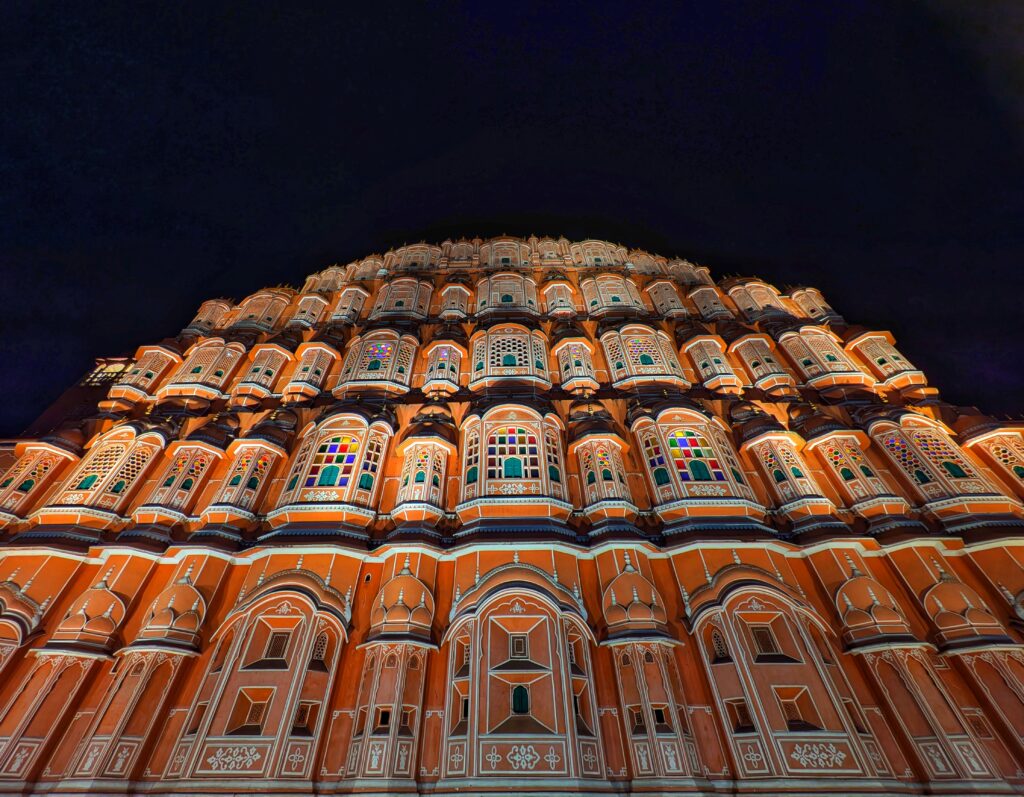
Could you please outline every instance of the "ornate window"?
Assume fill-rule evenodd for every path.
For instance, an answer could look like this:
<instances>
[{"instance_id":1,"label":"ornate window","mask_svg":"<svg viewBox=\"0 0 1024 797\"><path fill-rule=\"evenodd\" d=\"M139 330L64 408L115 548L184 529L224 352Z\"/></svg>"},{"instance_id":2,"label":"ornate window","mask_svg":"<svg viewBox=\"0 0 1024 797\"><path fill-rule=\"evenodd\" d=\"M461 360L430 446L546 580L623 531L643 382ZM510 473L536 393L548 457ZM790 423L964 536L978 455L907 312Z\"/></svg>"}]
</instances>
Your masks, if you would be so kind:
<instances>
[{"instance_id":1,"label":"ornate window","mask_svg":"<svg viewBox=\"0 0 1024 797\"><path fill-rule=\"evenodd\" d=\"M702 284L704 282L693 264L685 261L677 261L669 264L667 269L669 274L680 283L687 286Z\"/></svg>"},{"instance_id":2,"label":"ornate window","mask_svg":"<svg viewBox=\"0 0 1024 797\"><path fill-rule=\"evenodd\" d=\"M327 301L319 296L305 296L299 303L289 323L308 328L312 328L318 323L324 311L327 307Z\"/></svg>"},{"instance_id":3,"label":"ornate window","mask_svg":"<svg viewBox=\"0 0 1024 797\"><path fill-rule=\"evenodd\" d=\"M982 446L1007 473L1018 482L1024 482L1024 446L1018 436L999 436L986 441Z\"/></svg>"},{"instance_id":4,"label":"ornate window","mask_svg":"<svg viewBox=\"0 0 1024 797\"><path fill-rule=\"evenodd\" d=\"M358 337L351 342L342 371L338 389L344 389L349 383L368 382L376 384L391 382L393 388L402 392L408 389L411 375L412 362L416 347L416 340L410 335L401 336L396 332L385 330Z\"/></svg>"},{"instance_id":5,"label":"ornate window","mask_svg":"<svg viewBox=\"0 0 1024 797\"><path fill-rule=\"evenodd\" d=\"M440 344L432 347L428 353L424 390L428 390L431 383L436 382L445 382L454 387L458 388L461 365L462 353L458 347L448 344Z\"/></svg>"},{"instance_id":6,"label":"ornate window","mask_svg":"<svg viewBox=\"0 0 1024 797\"><path fill-rule=\"evenodd\" d=\"M227 504L246 510L252 510L262 488L266 482L277 456L274 451L257 443L248 443L236 448L235 457L214 503Z\"/></svg>"},{"instance_id":7,"label":"ornate window","mask_svg":"<svg viewBox=\"0 0 1024 797\"><path fill-rule=\"evenodd\" d=\"M738 387L740 383L720 344L717 340L709 340L705 339L687 345L685 351L691 359L704 385L710 389L716 389L723 386Z\"/></svg>"},{"instance_id":8,"label":"ornate window","mask_svg":"<svg viewBox=\"0 0 1024 797\"><path fill-rule=\"evenodd\" d=\"M871 337L856 345L856 348L868 361L875 370L884 378L903 372L915 370L914 366L901 355L895 347L882 337Z\"/></svg>"},{"instance_id":9,"label":"ornate window","mask_svg":"<svg viewBox=\"0 0 1024 797\"><path fill-rule=\"evenodd\" d=\"M439 314L441 318L464 317L468 314L468 303L472 294L468 288L460 284L449 285L442 290L441 305Z\"/></svg>"},{"instance_id":10,"label":"ornate window","mask_svg":"<svg viewBox=\"0 0 1024 797\"><path fill-rule=\"evenodd\" d=\"M267 391L271 390L284 365L288 360L288 356L276 348L264 348L256 352L247 370L243 375L239 385L255 386L263 388Z\"/></svg>"},{"instance_id":11,"label":"ornate window","mask_svg":"<svg viewBox=\"0 0 1024 797\"><path fill-rule=\"evenodd\" d=\"M473 361L470 386L486 385L495 380L507 378L544 384L550 384L547 372L547 349L542 333L516 325L493 327L474 336L472 344Z\"/></svg>"},{"instance_id":12,"label":"ornate window","mask_svg":"<svg viewBox=\"0 0 1024 797\"><path fill-rule=\"evenodd\" d=\"M547 314L556 314L571 315L575 313L576 309L571 287L566 282L555 282L544 287L543 291Z\"/></svg>"},{"instance_id":13,"label":"ornate window","mask_svg":"<svg viewBox=\"0 0 1024 797\"><path fill-rule=\"evenodd\" d=\"M161 351L146 351L129 369L119 381L118 385L129 385L145 392L154 385L162 373L174 362L174 358L169 354Z\"/></svg>"},{"instance_id":14,"label":"ornate window","mask_svg":"<svg viewBox=\"0 0 1024 797\"><path fill-rule=\"evenodd\" d=\"M886 493L885 486L869 463L856 439L849 437L834 437L815 447L815 451L835 475L843 490L855 501Z\"/></svg>"},{"instance_id":15,"label":"ornate window","mask_svg":"<svg viewBox=\"0 0 1024 797\"><path fill-rule=\"evenodd\" d=\"M115 511L124 504L127 497L156 454L162 447L163 439L156 435L145 435L139 438L134 438L134 430L116 430L97 442L69 478L56 503L62 505L87 505Z\"/></svg>"},{"instance_id":16,"label":"ornate window","mask_svg":"<svg viewBox=\"0 0 1024 797\"><path fill-rule=\"evenodd\" d=\"M640 381L667 381L685 386L680 365L668 337L662 332L656 332L648 327L630 324L618 331L609 331L602 336L601 340L613 379L617 387Z\"/></svg>"},{"instance_id":17,"label":"ornate window","mask_svg":"<svg viewBox=\"0 0 1024 797\"><path fill-rule=\"evenodd\" d=\"M648 286L647 291L657 312L666 317L687 316L687 311L673 285L666 281L659 281Z\"/></svg>"},{"instance_id":18,"label":"ornate window","mask_svg":"<svg viewBox=\"0 0 1024 797\"><path fill-rule=\"evenodd\" d=\"M309 431L294 458L279 506L300 502L352 503L361 506L370 506L380 480L381 462L391 436L391 430L383 423L375 423L367 429L363 420L349 416L330 419L321 429Z\"/></svg>"},{"instance_id":19,"label":"ornate window","mask_svg":"<svg viewBox=\"0 0 1024 797\"><path fill-rule=\"evenodd\" d=\"M489 495L515 496L520 495L549 496L563 501L566 494L563 476L563 456L560 431L554 421L549 418L539 419L531 413L500 410L491 416L493 420L468 419L463 448L464 463L463 500ZM508 415L508 420L497 420Z\"/></svg>"},{"instance_id":20,"label":"ornate window","mask_svg":"<svg viewBox=\"0 0 1024 797\"><path fill-rule=\"evenodd\" d=\"M723 465L716 456L708 440L702 435L692 429L677 429L667 434L668 452L672 460L679 478L681 482L702 481L716 481L723 482L727 480Z\"/></svg>"},{"instance_id":21,"label":"ornate window","mask_svg":"<svg viewBox=\"0 0 1024 797\"><path fill-rule=\"evenodd\" d=\"M752 498L735 454L723 431L707 419L689 419L686 413L670 413L657 423L648 418L637 422L634 429L654 492L655 503L662 504L687 497L710 496Z\"/></svg>"},{"instance_id":22,"label":"ornate window","mask_svg":"<svg viewBox=\"0 0 1024 797\"><path fill-rule=\"evenodd\" d=\"M425 502L437 506L441 506L446 465L448 453L443 446L428 442L411 445L406 449L400 485L396 504L407 502Z\"/></svg>"},{"instance_id":23,"label":"ornate window","mask_svg":"<svg viewBox=\"0 0 1024 797\"><path fill-rule=\"evenodd\" d=\"M696 305L703 319L709 321L732 318L732 314L724 304L715 288L708 286L691 291L689 296Z\"/></svg>"},{"instance_id":24,"label":"ornate window","mask_svg":"<svg viewBox=\"0 0 1024 797\"><path fill-rule=\"evenodd\" d=\"M610 499L632 501L625 477L625 470L618 445L605 440L587 440L576 448L586 505L593 504L601 500Z\"/></svg>"},{"instance_id":25,"label":"ornate window","mask_svg":"<svg viewBox=\"0 0 1024 797\"><path fill-rule=\"evenodd\" d=\"M241 328L254 328L263 331L271 331L288 305L289 299L277 294L257 294L246 299L236 309L233 315L233 326Z\"/></svg>"},{"instance_id":26,"label":"ornate window","mask_svg":"<svg viewBox=\"0 0 1024 797\"><path fill-rule=\"evenodd\" d=\"M497 310L509 310L538 312L537 289L533 280L518 274L505 273L483 278L477 285L477 314Z\"/></svg>"},{"instance_id":27,"label":"ornate window","mask_svg":"<svg viewBox=\"0 0 1024 797\"><path fill-rule=\"evenodd\" d=\"M198 345L191 350L183 363L168 382L158 391L158 395L168 392L171 388L195 385L211 389L207 392L219 392L244 355L244 348L236 342L226 346L219 340L212 340Z\"/></svg>"},{"instance_id":28,"label":"ornate window","mask_svg":"<svg viewBox=\"0 0 1024 797\"><path fill-rule=\"evenodd\" d=\"M766 317L788 315L787 311L781 300L773 290L760 283L749 283L732 288L729 293L737 305L751 321L755 321Z\"/></svg>"},{"instance_id":29,"label":"ornate window","mask_svg":"<svg viewBox=\"0 0 1024 797\"><path fill-rule=\"evenodd\" d=\"M324 348L309 348L304 351L298 364L290 379L292 383L304 383L317 388L321 387L335 358L334 353Z\"/></svg>"},{"instance_id":30,"label":"ornate window","mask_svg":"<svg viewBox=\"0 0 1024 797\"><path fill-rule=\"evenodd\" d=\"M796 364L802 374L809 383L829 374L853 374L863 377L862 381L869 381L867 375L862 372L851 362L846 354L830 335L819 330L805 330L800 333L787 333L780 338L780 343Z\"/></svg>"},{"instance_id":31,"label":"ornate window","mask_svg":"<svg viewBox=\"0 0 1024 797\"><path fill-rule=\"evenodd\" d=\"M790 439L774 438L756 443L751 449L767 476L768 480L783 503L809 496L820 496L820 490L810 476L808 469Z\"/></svg>"},{"instance_id":32,"label":"ornate window","mask_svg":"<svg viewBox=\"0 0 1024 797\"><path fill-rule=\"evenodd\" d=\"M837 315L833 309L829 306L817 289L803 289L793 292L792 297L794 301L806 317L817 320Z\"/></svg>"},{"instance_id":33,"label":"ornate window","mask_svg":"<svg viewBox=\"0 0 1024 797\"><path fill-rule=\"evenodd\" d=\"M572 341L559 344L555 351L559 372L561 385L566 389L571 390L575 387L581 387L595 389L598 385L589 346L580 341Z\"/></svg>"},{"instance_id":34,"label":"ornate window","mask_svg":"<svg viewBox=\"0 0 1024 797\"><path fill-rule=\"evenodd\" d=\"M601 276L584 280L581 284L586 310L590 315L599 315L610 311L626 309L636 311L642 311L646 310L638 290L632 281L617 275L601 275Z\"/></svg>"},{"instance_id":35,"label":"ornate window","mask_svg":"<svg viewBox=\"0 0 1024 797\"><path fill-rule=\"evenodd\" d=\"M359 287L349 287L342 291L334 310L333 320L351 323L357 320L369 295L367 291Z\"/></svg>"},{"instance_id":36,"label":"ornate window","mask_svg":"<svg viewBox=\"0 0 1024 797\"><path fill-rule=\"evenodd\" d=\"M382 286L379 290L375 305L370 317L375 318L399 315L407 315L419 318L424 318L428 315L430 299L433 289L431 284L427 282L422 282L409 278L400 278Z\"/></svg>"},{"instance_id":37,"label":"ornate window","mask_svg":"<svg viewBox=\"0 0 1024 797\"><path fill-rule=\"evenodd\" d=\"M0 509L10 512L17 512L27 506L30 500L39 494L38 489L61 464L67 459L45 450L31 449L24 453L4 475L0 483Z\"/></svg>"},{"instance_id":38,"label":"ornate window","mask_svg":"<svg viewBox=\"0 0 1024 797\"><path fill-rule=\"evenodd\" d=\"M220 326L230 312L230 307L227 302L218 300L210 300L202 304L197 314L186 329L206 333Z\"/></svg>"},{"instance_id":39,"label":"ornate window","mask_svg":"<svg viewBox=\"0 0 1024 797\"><path fill-rule=\"evenodd\" d=\"M756 385L764 380L781 377L787 382L793 383L793 379L775 357L772 350L766 341L760 338L752 338L735 345L735 350L739 355L753 378Z\"/></svg>"},{"instance_id":40,"label":"ornate window","mask_svg":"<svg viewBox=\"0 0 1024 797\"><path fill-rule=\"evenodd\" d=\"M214 456L204 449L182 447L177 449L147 502L179 509L184 507L202 479L203 475L214 460Z\"/></svg>"}]
</instances>

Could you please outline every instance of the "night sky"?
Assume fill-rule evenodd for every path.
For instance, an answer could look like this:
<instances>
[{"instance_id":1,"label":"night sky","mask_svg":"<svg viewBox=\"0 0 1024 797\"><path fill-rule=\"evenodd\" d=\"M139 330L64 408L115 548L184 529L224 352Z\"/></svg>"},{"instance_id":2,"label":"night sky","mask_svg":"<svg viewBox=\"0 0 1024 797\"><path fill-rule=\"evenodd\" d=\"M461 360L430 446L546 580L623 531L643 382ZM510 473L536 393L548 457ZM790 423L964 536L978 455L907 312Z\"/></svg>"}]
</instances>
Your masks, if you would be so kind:
<instances>
[{"instance_id":1,"label":"night sky","mask_svg":"<svg viewBox=\"0 0 1024 797\"><path fill-rule=\"evenodd\" d=\"M273 283L300 286L308 272L407 242L506 233L602 238L706 263L718 279L728 274L759 275L779 285L814 284L849 321L892 330L902 351L952 400L1002 414L1024 412L1021 300L1024 277L1024 3L995 3L576 3L326 4L314 12L295 3L5 4L0 12L0 268L4 304L0 333L0 435L15 435L100 355L122 354L180 331L206 297L243 296Z\"/></svg>"}]
</instances>

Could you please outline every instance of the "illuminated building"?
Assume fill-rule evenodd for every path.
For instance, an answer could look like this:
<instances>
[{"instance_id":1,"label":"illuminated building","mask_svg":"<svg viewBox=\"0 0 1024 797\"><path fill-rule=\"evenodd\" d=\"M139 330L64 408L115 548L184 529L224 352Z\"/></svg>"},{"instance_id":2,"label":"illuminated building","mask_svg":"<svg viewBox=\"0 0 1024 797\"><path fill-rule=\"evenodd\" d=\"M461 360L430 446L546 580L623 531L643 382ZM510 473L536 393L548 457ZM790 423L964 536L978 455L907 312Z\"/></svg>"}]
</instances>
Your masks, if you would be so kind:
<instances>
[{"instance_id":1,"label":"illuminated building","mask_svg":"<svg viewBox=\"0 0 1024 797\"><path fill-rule=\"evenodd\" d=\"M1019 793L1024 786L1024 426L944 403L886 332L849 325L813 287L780 291L757 278L714 281L706 268L599 241L499 238L409 246L312 275L301 289L264 289L239 302L210 299L179 335L102 362L23 437L5 447L0 502L0 793L547 793Z\"/></svg>"}]
</instances>

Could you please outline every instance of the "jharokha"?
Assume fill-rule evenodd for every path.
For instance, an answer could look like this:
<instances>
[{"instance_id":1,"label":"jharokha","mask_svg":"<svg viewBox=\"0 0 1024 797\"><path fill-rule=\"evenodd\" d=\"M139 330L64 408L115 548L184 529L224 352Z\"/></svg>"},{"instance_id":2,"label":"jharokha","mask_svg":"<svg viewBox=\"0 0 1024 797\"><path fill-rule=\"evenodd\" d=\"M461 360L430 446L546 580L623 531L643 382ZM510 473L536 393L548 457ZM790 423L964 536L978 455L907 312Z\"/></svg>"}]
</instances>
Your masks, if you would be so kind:
<instances>
[{"instance_id":1,"label":"jharokha","mask_svg":"<svg viewBox=\"0 0 1024 797\"><path fill-rule=\"evenodd\" d=\"M810 286L781 291L756 278L713 279L705 267L599 241L502 237L409 246L315 273L302 286L265 288L240 302L211 298L179 335L139 347L131 357L104 357L21 437L0 450L0 793L267 794L1021 794L1024 779L1024 426L943 402L886 331L851 325Z\"/></svg>"}]
</instances>

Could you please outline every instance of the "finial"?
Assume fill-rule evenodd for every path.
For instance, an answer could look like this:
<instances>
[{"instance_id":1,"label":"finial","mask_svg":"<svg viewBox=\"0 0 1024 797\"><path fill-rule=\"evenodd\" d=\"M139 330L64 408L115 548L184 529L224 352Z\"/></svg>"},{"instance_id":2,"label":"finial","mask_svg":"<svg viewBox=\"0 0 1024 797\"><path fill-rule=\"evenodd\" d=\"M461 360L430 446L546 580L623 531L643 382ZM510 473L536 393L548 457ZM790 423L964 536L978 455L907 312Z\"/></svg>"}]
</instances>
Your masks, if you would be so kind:
<instances>
[{"instance_id":1,"label":"finial","mask_svg":"<svg viewBox=\"0 0 1024 797\"><path fill-rule=\"evenodd\" d=\"M611 599L611 603L613 606L618 605L617 597L613 588L611 591L610 589Z\"/></svg>"},{"instance_id":2,"label":"finial","mask_svg":"<svg viewBox=\"0 0 1024 797\"><path fill-rule=\"evenodd\" d=\"M402 570L400 572L401 575L407 575L411 574L410 563L410 554L406 553Z\"/></svg>"},{"instance_id":3,"label":"finial","mask_svg":"<svg viewBox=\"0 0 1024 797\"><path fill-rule=\"evenodd\" d=\"M633 566L631 562L629 551L624 551L624 564L623 568L624 572L635 572L635 568Z\"/></svg>"},{"instance_id":4,"label":"finial","mask_svg":"<svg viewBox=\"0 0 1024 797\"><path fill-rule=\"evenodd\" d=\"M303 569L304 559L304 554L300 554L298 560L296 567L296 569L301 570Z\"/></svg>"},{"instance_id":5,"label":"finial","mask_svg":"<svg viewBox=\"0 0 1024 797\"><path fill-rule=\"evenodd\" d=\"M702 557L702 561L705 577L708 584L712 584L712 577L707 564L706 560Z\"/></svg>"},{"instance_id":6,"label":"finial","mask_svg":"<svg viewBox=\"0 0 1024 797\"><path fill-rule=\"evenodd\" d=\"M477 563L474 576L474 585L479 584L480 578L479 563Z\"/></svg>"},{"instance_id":7,"label":"finial","mask_svg":"<svg viewBox=\"0 0 1024 797\"><path fill-rule=\"evenodd\" d=\"M194 569L194 562L190 561L189 565L187 567L186 571L183 576L179 579L177 583L185 585L191 585L192 583L191 577Z\"/></svg>"},{"instance_id":8,"label":"finial","mask_svg":"<svg viewBox=\"0 0 1024 797\"><path fill-rule=\"evenodd\" d=\"M851 572L851 577L858 577L862 575L849 553L844 551L844 556L847 562Z\"/></svg>"},{"instance_id":9,"label":"finial","mask_svg":"<svg viewBox=\"0 0 1024 797\"><path fill-rule=\"evenodd\" d=\"M176 595L177 594L173 593L168 601L167 606L169 608L173 608L175 602L176 596Z\"/></svg>"},{"instance_id":10,"label":"finial","mask_svg":"<svg viewBox=\"0 0 1024 797\"><path fill-rule=\"evenodd\" d=\"M739 565L741 564L741 560L735 548L731 550L734 564Z\"/></svg>"},{"instance_id":11,"label":"finial","mask_svg":"<svg viewBox=\"0 0 1024 797\"><path fill-rule=\"evenodd\" d=\"M637 587L634 585L632 588L632 593L633 603L638 603L640 602L638 594Z\"/></svg>"},{"instance_id":12,"label":"finial","mask_svg":"<svg viewBox=\"0 0 1024 797\"><path fill-rule=\"evenodd\" d=\"M460 587L456 584L455 595L455 601L457 602L461 600L461 591Z\"/></svg>"},{"instance_id":13,"label":"finial","mask_svg":"<svg viewBox=\"0 0 1024 797\"><path fill-rule=\"evenodd\" d=\"M1015 597L1011 591L1001 582L997 582L997 585L1003 595L1012 605L1015 601Z\"/></svg>"},{"instance_id":14,"label":"finial","mask_svg":"<svg viewBox=\"0 0 1024 797\"><path fill-rule=\"evenodd\" d=\"M400 588L399 594L397 600L397 604L404 606L404 588Z\"/></svg>"},{"instance_id":15,"label":"finial","mask_svg":"<svg viewBox=\"0 0 1024 797\"><path fill-rule=\"evenodd\" d=\"M578 582L573 584L573 594L577 601L581 600L580 599L580 592Z\"/></svg>"},{"instance_id":16,"label":"finial","mask_svg":"<svg viewBox=\"0 0 1024 797\"><path fill-rule=\"evenodd\" d=\"M515 564L519 564L520 562L519 552L517 548L514 552L513 561Z\"/></svg>"},{"instance_id":17,"label":"finial","mask_svg":"<svg viewBox=\"0 0 1024 797\"><path fill-rule=\"evenodd\" d=\"M344 598L345 604L349 604L351 600L352 587L350 584L345 593Z\"/></svg>"}]
</instances>

